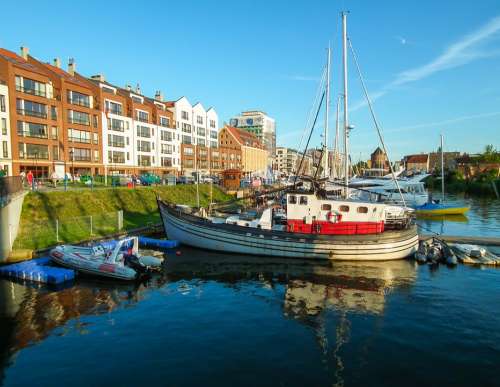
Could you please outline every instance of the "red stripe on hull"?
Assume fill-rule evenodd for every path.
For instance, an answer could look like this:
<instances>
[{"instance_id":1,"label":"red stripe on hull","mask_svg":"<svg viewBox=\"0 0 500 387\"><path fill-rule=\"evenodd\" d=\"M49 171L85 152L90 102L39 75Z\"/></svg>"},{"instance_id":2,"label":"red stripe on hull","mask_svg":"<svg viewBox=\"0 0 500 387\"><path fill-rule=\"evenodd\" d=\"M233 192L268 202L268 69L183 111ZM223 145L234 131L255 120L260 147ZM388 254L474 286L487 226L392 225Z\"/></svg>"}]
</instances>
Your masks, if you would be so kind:
<instances>
[{"instance_id":1,"label":"red stripe on hull","mask_svg":"<svg viewBox=\"0 0 500 387\"><path fill-rule=\"evenodd\" d=\"M287 231L290 232L312 234L339 235L375 234L384 232L384 222L342 222L334 223L326 221L313 221L312 224L307 224L300 220L293 220L289 219L287 222Z\"/></svg>"}]
</instances>

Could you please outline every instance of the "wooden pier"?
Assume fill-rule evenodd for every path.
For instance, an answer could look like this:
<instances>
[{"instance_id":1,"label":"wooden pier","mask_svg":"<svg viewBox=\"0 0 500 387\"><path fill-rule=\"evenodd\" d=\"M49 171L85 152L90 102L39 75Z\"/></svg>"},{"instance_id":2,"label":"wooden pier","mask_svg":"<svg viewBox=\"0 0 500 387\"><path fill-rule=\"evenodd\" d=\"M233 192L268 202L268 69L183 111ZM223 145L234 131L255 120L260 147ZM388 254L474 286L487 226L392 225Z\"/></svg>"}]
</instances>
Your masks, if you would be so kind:
<instances>
[{"instance_id":1,"label":"wooden pier","mask_svg":"<svg viewBox=\"0 0 500 387\"><path fill-rule=\"evenodd\" d=\"M420 234L419 237L420 240L425 240L434 237L436 237L446 242L482 245L485 246L500 246L500 238L496 237L467 236L438 235L426 234Z\"/></svg>"}]
</instances>

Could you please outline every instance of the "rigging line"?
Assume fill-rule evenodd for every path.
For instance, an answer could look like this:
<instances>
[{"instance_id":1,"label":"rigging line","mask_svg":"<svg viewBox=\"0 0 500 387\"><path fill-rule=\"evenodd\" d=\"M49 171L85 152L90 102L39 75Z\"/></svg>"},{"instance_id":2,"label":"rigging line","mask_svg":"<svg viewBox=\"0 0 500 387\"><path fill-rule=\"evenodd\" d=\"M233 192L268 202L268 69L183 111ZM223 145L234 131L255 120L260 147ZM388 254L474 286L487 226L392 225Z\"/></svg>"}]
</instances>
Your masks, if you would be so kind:
<instances>
[{"instance_id":1,"label":"rigging line","mask_svg":"<svg viewBox=\"0 0 500 387\"><path fill-rule=\"evenodd\" d=\"M325 91L323 91L320 102L318 106L313 124L311 128L305 148L299 165L298 172L300 173L306 152L308 148L310 140L316 124L318 116L322 106L325 95ZM295 184L297 180L298 175L297 173L294 180L294 184Z\"/></svg>"},{"instance_id":2,"label":"rigging line","mask_svg":"<svg viewBox=\"0 0 500 387\"><path fill-rule=\"evenodd\" d=\"M384 141L382 135L381 130L372 105L372 102L369 96L360 68L358 61L357 56L353 48L352 43L350 38L348 38L349 46L351 50L353 57L358 73L362 86L365 97L375 126L377 130L378 136L384 151L387 157L390 170L392 178L396 184L397 188L402 200L404 207L406 207L406 203L401 190L399 183L396 178L392 164Z\"/></svg>"},{"instance_id":3,"label":"rigging line","mask_svg":"<svg viewBox=\"0 0 500 387\"><path fill-rule=\"evenodd\" d=\"M323 70L322 75L318 84L318 86L313 103L309 112L305 127L304 127L298 147L299 151L301 149L307 130L310 126L314 111L319 99L320 94L321 96L321 91L323 88L322 86L324 82L326 75L326 67L324 67Z\"/></svg>"}]
</instances>

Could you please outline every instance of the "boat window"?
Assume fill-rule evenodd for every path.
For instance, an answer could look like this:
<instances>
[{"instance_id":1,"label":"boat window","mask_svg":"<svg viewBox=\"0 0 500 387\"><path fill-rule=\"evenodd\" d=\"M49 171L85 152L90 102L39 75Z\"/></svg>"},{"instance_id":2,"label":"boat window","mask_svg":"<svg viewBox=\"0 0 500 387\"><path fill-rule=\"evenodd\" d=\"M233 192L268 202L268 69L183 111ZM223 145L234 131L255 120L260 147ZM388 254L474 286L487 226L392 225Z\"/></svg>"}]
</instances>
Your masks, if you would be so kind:
<instances>
[{"instance_id":1,"label":"boat window","mask_svg":"<svg viewBox=\"0 0 500 387\"><path fill-rule=\"evenodd\" d=\"M344 212L349 212L349 206L345 205L341 205L340 207L339 205L339 211Z\"/></svg>"},{"instance_id":2,"label":"boat window","mask_svg":"<svg viewBox=\"0 0 500 387\"><path fill-rule=\"evenodd\" d=\"M321 210L326 211L331 211L331 205L329 204L322 204Z\"/></svg>"},{"instance_id":3,"label":"boat window","mask_svg":"<svg viewBox=\"0 0 500 387\"><path fill-rule=\"evenodd\" d=\"M358 213L364 213L362 214L368 213L368 208L363 206L362 207L358 207L357 210Z\"/></svg>"},{"instance_id":4,"label":"boat window","mask_svg":"<svg viewBox=\"0 0 500 387\"><path fill-rule=\"evenodd\" d=\"M296 196L292 195L290 196L289 197L289 203L292 204L296 204Z\"/></svg>"},{"instance_id":5,"label":"boat window","mask_svg":"<svg viewBox=\"0 0 500 387\"><path fill-rule=\"evenodd\" d=\"M300 204L303 205L307 205L307 196L301 196L300 199Z\"/></svg>"}]
</instances>

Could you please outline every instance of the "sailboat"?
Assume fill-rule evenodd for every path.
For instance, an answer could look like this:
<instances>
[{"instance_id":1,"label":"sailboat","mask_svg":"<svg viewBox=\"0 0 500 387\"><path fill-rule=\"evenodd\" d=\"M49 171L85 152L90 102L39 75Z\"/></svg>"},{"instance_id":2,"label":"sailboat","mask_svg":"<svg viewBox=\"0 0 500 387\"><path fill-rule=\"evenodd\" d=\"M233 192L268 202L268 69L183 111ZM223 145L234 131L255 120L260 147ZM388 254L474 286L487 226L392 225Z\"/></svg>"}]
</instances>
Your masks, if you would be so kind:
<instances>
[{"instance_id":1,"label":"sailboat","mask_svg":"<svg viewBox=\"0 0 500 387\"><path fill-rule=\"evenodd\" d=\"M167 203L158 198L158 207L166 234L183 244L214 251L230 253L308 259L347 260L357 260L362 261L403 259L415 253L418 243L417 230L413 220L413 211L404 206L399 206L383 203L354 200L349 197L349 157L344 157L344 181L342 198L331 199L323 185L326 178L304 177L295 180L292 186L277 189L283 191L283 199L286 205L278 208L273 205L267 206L252 219L230 216L226 218L213 218L202 209L197 208L187 211L174 204ZM343 30L344 126L344 142L345 154L348 155L348 136L347 57L346 13L342 13ZM319 101L314 121L310 129L305 149L307 150L324 97L330 92L328 86ZM302 171L303 157L297 170ZM269 194L278 192L274 190L262 193ZM328 156L324 166L328 169Z\"/></svg>"},{"instance_id":2,"label":"sailboat","mask_svg":"<svg viewBox=\"0 0 500 387\"><path fill-rule=\"evenodd\" d=\"M430 201L416 208L416 213L420 215L432 216L439 215L463 215L469 210L469 206L461 206L449 205L445 204L445 193L444 184L445 186L444 171L443 136L441 133L441 195L441 201Z\"/></svg>"}]
</instances>

